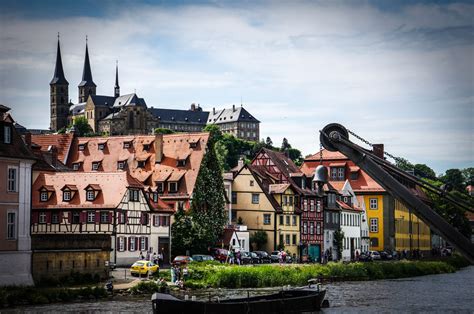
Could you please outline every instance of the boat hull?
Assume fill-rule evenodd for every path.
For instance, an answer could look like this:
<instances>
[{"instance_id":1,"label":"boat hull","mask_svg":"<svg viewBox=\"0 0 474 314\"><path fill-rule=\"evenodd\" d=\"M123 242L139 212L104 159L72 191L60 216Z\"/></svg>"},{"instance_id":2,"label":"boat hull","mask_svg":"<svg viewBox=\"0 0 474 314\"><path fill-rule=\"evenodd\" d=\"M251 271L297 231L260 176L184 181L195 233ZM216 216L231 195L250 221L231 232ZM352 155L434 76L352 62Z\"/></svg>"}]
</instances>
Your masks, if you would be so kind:
<instances>
[{"instance_id":1,"label":"boat hull","mask_svg":"<svg viewBox=\"0 0 474 314\"><path fill-rule=\"evenodd\" d=\"M208 302L198 301L184 301L169 295L157 293L153 295L153 313L205 313L212 314L210 313L231 314L236 313L240 314L245 313L297 313L312 312L320 310L326 291L322 289L318 290L310 288L304 289L297 289L281 291L277 293L269 295L246 298L224 300L219 302L215 301Z\"/></svg>"}]
</instances>

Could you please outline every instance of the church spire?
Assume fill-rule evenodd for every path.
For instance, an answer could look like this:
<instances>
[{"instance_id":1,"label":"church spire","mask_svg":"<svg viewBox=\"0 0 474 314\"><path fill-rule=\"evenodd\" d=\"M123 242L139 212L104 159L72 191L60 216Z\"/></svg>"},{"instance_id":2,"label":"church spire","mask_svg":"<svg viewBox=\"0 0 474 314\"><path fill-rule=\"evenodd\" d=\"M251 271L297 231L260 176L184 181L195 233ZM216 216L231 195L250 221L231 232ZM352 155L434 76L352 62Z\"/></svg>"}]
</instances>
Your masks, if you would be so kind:
<instances>
[{"instance_id":1,"label":"church spire","mask_svg":"<svg viewBox=\"0 0 474 314\"><path fill-rule=\"evenodd\" d=\"M87 35L86 37L86 47L84 64L83 71L82 80L78 86L79 90L79 103L81 103L86 102L89 95L95 95L96 93L96 85L93 81L92 76L88 50Z\"/></svg>"},{"instance_id":2,"label":"church spire","mask_svg":"<svg viewBox=\"0 0 474 314\"><path fill-rule=\"evenodd\" d=\"M114 93L114 97L119 97L120 95L120 89L118 77L118 59L116 62L116 75L115 80Z\"/></svg>"},{"instance_id":3,"label":"church spire","mask_svg":"<svg viewBox=\"0 0 474 314\"><path fill-rule=\"evenodd\" d=\"M53 77L50 83L50 85L57 84L68 84L68 82L65 77L63 69L61 54L60 47L59 32L58 34L57 51L57 55L56 60L55 69Z\"/></svg>"}]
</instances>

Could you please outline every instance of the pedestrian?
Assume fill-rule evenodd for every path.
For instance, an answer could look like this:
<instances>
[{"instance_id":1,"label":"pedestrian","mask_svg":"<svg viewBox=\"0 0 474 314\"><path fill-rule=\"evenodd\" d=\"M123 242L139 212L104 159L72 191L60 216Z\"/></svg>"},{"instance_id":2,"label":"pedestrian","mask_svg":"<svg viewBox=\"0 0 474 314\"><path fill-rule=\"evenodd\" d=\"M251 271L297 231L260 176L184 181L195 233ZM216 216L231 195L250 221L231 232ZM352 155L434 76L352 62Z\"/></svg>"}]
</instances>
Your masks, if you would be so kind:
<instances>
[{"instance_id":1,"label":"pedestrian","mask_svg":"<svg viewBox=\"0 0 474 314\"><path fill-rule=\"evenodd\" d=\"M187 279L189 274L187 266L186 265L183 269L183 281L186 281Z\"/></svg>"},{"instance_id":2,"label":"pedestrian","mask_svg":"<svg viewBox=\"0 0 474 314\"><path fill-rule=\"evenodd\" d=\"M161 252L159 252L158 257L158 264L160 268L163 266L163 253Z\"/></svg>"},{"instance_id":3,"label":"pedestrian","mask_svg":"<svg viewBox=\"0 0 474 314\"><path fill-rule=\"evenodd\" d=\"M152 258L152 260L154 264L158 264L158 257L156 253L157 252L154 252Z\"/></svg>"},{"instance_id":4,"label":"pedestrian","mask_svg":"<svg viewBox=\"0 0 474 314\"><path fill-rule=\"evenodd\" d=\"M285 263L286 263L286 259L287 255L285 251L283 249L281 253L282 255L282 262Z\"/></svg>"},{"instance_id":5,"label":"pedestrian","mask_svg":"<svg viewBox=\"0 0 474 314\"><path fill-rule=\"evenodd\" d=\"M236 252L236 260L238 265L241 265L241 254L240 250Z\"/></svg>"},{"instance_id":6,"label":"pedestrian","mask_svg":"<svg viewBox=\"0 0 474 314\"><path fill-rule=\"evenodd\" d=\"M278 256L279 264L281 265L283 261L282 249L281 251L281 248L278 252Z\"/></svg>"},{"instance_id":7,"label":"pedestrian","mask_svg":"<svg viewBox=\"0 0 474 314\"><path fill-rule=\"evenodd\" d=\"M144 256L142 251L140 251L139 258L140 260L144 260Z\"/></svg>"},{"instance_id":8,"label":"pedestrian","mask_svg":"<svg viewBox=\"0 0 474 314\"><path fill-rule=\"evenodd\" d=\"M176 276L176 271L175 266L172 266L170 270L171 272L171 282L175 283L177 281Z\"/></svg>"},{"instance_id":9,"label":"pedestrian","mask_svg":"<svg viewBox=\"0 0 474 314\"><path fill-rule=\"evenodd\" d=\"M150 252L147 251L146 256L146 260L150 261L151 259L150 258L150 254L151 256Z\"/></svg>"}]
</instances>

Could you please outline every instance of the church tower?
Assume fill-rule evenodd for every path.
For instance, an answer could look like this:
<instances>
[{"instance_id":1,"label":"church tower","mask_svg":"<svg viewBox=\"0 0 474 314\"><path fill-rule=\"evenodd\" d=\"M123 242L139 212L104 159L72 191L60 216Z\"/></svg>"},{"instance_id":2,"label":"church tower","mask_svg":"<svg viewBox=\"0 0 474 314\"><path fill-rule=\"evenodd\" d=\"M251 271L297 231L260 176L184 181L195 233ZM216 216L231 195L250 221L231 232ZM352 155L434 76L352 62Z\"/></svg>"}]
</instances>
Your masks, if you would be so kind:
<instances>
[{"instance_id":1,"label":"church tower","mask_svg":"<svg viewBox=\"0 0 474 314\"><path fill-rule=\"evenodd\" d=\"M79 100L78 98L79 103L81 103L86 102L89 95L96 95L96 85L93 81L92 76L90 64L88 51L87 36L86 38L86 47L84 65L83 71L82 80L78 86L79 91Z\"/></svg>"},{"instance_id":2,"label":"church tower","mask_svg":"<svg viewBox=\"0 0 474 314\"><path fill-rule=\"evenodd\" d=\"M54 74L52 79L50 83L50 107L51 111L50 128L53 131L57 131L67 126L67 120L69 112L69 108L68 87L69 84L65 77L63 69L60 47L59 36L58 33L57 55Z\"/></svg>"},{"instance_id":3,"label":"church tower","mask_svg":"<svg viewBox=\"0 0 474 314\"><path fill-rule=\"evenodd\" d=\"M114 97L116 98L120 96L120 88L118 78L118 60L116 63L116 74L114 90Z\"/></svg>"}]
</instances>

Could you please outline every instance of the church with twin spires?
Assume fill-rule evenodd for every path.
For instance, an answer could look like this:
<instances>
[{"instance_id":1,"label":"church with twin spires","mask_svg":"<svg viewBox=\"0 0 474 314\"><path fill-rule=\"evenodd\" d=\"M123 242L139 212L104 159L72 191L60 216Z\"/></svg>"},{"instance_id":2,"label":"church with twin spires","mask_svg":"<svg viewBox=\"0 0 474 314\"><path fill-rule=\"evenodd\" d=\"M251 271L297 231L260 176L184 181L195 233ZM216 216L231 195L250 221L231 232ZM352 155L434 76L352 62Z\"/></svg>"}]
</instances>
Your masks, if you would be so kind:
<instances>
[{"instance_id":1,"label":"church with twin spires","mask_svg":"<svg viewBox=\"0 0 474 314\"><path fill-rule=\"evenodd\" d=\"M117 63L115 74L115 83L113 96L96 95L97 86L93 80L87 41L86 42L85 55L82 78L78 86L78 103L72 103L69 99L69 83L65 78L60 47L60 42L58 36L56 63L53 77L50 83L50 131L55 132L63 130L72 124L77 117L85 117L95 134L120 135L143 134L151 134L155 128L163 128L170 129L176 132L201 132L207 124L216 124L225 133L229 133L239 138L255 141L259 141L259 126L260 122L241 106L228 109L216 110L214 107L212 112L203 111L200 105L191 104L190 109L185 110L154 108L148 108L143 98L138 97L135 93L120 95L120 90Z\"/></svg>"}]
</instances>

